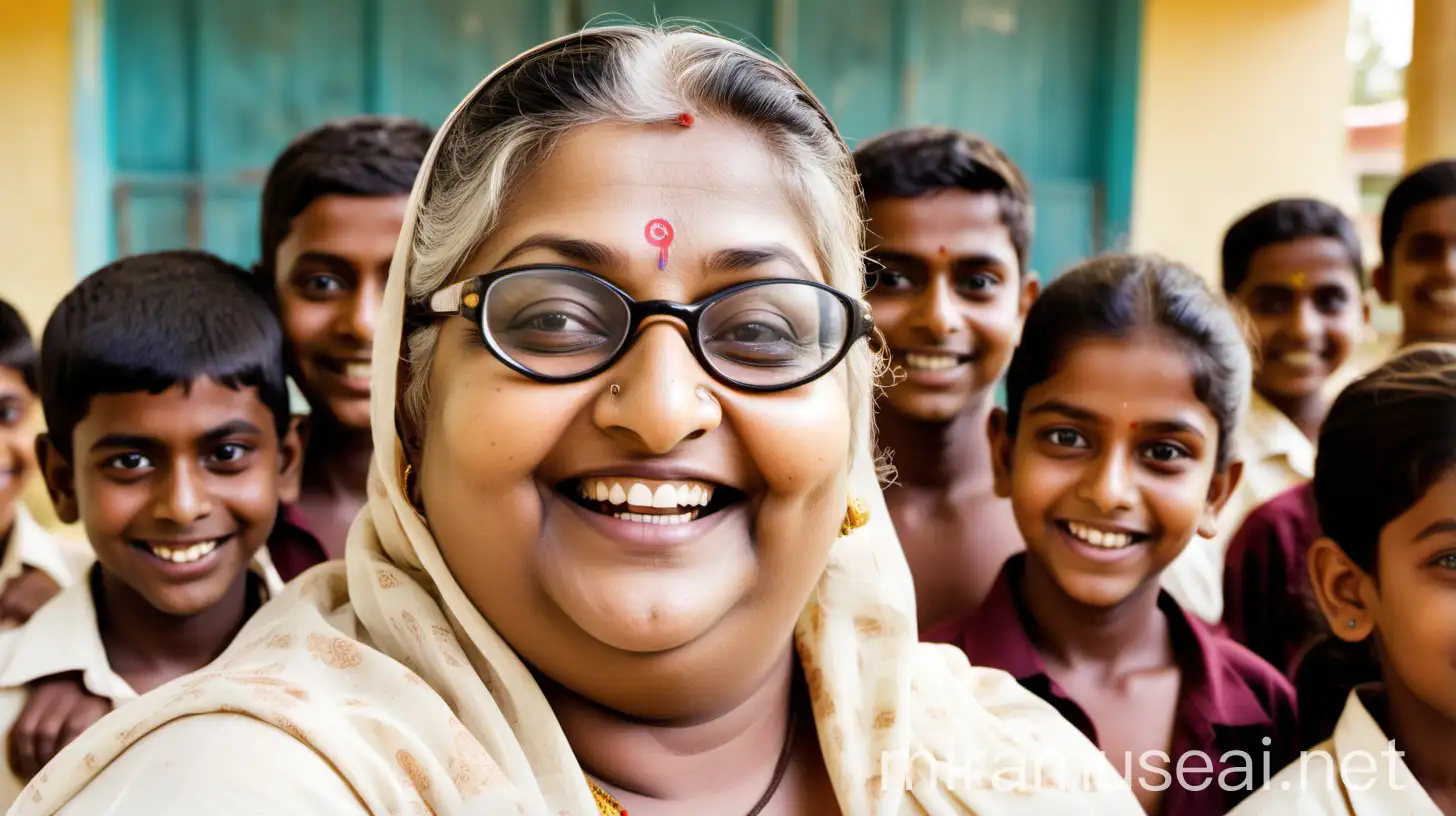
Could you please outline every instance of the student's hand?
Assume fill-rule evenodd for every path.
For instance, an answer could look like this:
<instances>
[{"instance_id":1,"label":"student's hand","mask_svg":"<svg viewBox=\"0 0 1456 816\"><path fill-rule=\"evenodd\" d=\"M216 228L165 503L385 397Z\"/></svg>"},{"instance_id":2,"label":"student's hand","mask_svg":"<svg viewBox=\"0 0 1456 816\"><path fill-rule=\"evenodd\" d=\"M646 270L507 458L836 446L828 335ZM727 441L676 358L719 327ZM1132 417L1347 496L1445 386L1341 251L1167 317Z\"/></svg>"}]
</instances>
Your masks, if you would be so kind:
<instances>
[{"instance_id":1,"label":"student's hand","mask_svg":"<svg viewBox=\"0 0 1456 816\"><path fill-rule=\"evenodd\" d=\"M40 570L26 566L20 575L8 582L0 596L0 627L11 627L23 624L47 601L60 591L59 585L48 575Z\"/></svg>"},{"instance_id":2,"label":"student's hand","mask_svg":"<svg viewBox=\"0 0 1456 816\"><path fill-rule=\"evenodd\" d=\"M86 729L112 710L112 701L92 694L84 688L81 672L68 672L39 679L29 684L28 698L8 737L10 764L17 776L26 780L34 776L62 749Z\"/></svg>"}]
</instances>

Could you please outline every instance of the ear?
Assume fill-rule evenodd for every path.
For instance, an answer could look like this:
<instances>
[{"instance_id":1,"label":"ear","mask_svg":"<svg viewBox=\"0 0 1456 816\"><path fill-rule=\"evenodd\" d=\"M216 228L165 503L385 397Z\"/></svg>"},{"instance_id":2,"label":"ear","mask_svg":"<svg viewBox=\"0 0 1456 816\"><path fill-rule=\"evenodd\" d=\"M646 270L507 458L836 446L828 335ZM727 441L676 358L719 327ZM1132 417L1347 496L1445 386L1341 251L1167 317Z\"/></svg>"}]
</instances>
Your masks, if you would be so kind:
<instances>
[{"instance_id":1,"label":"ear","mask_svg":"<svg viewBox=\"0 0 1456 816\"><path fill-rule=\"evenodd\" d=\"M1224 471L1216 471L1210 483L1203 515L1198 526L1198 534L1208 540L1218 536L1218 517L1241 482L1244 465L1242 460L1232 460Z\"/></svg>"},{"instance_id":2,"label":"ear","mask_svg":"<svg viewBox=\"0 0 1456 816\"><path fill-rule=\"evenodd\" d=\"M37 462L51 500L55 508L58 520L65 524L75 524L79 519L79 515L74 482L74 470L57 449L48 433L43 433L38 435L35 443Z\"/></svg>"},{"instance_id":3,"label":"ear","mask_svg":"<svg viewBox=\"0 0 1456 816\"><path fill-rule=\"evenodd\" d=\"M1039 276L1035 271L1027 270L1023 273L1023 281L1018 306L1018 316L1023 321L1040 292L1040 283Z\"/></svg>"},{"instance_id":4,"label":"ear","mask_svg":"<svg viewBox=\"0 0 1456 816\"><path fill-rule=\"evenodd\" d=\"M1306 558L1310 583L1319 606L1335 636L1347 642L1362 642L1373 633L1374 625L1373 604L1377 598L1375 583L1359 566L1353 563L1334 541L1328 538L1321 538L1313 544Z\"/></svg>"},{"instance_id":5,"label":"ear","mask_svg":"<svg viewBox=\"0 0 1456 816\"><path fill-rule=\"evenodd\" d=\"M279 445L279 475L278 490L280 503L293 504L298 500L301 490L301 475L309 425L305 417L292 416Z\"/></svg>"},{"instance_id":6,"label":"ear","mask_svg":"<svg viewBox=\"0 0 1456 816\"><path fill-rule=\"evenodd\" d=\"M1372 285L1384 303L1391 304L1395 303L1391 277L1389 269L1384 262L1375 267L1372 273Z\"/></svg>"},{"instance_id":7,"label":"ear","mask_svg":"<svg viewBox=\"0 0 1456 816\"><path fill-rule=\"evenodd\" d=\"M1007 412L1001 408L995 408L989 415L987 429L992 458L993 484L995 495L1001 498L1009 498L1011 494L1011 467L1015 444L1015 439L1008 434Z\"/></svg>"}]
</instances>

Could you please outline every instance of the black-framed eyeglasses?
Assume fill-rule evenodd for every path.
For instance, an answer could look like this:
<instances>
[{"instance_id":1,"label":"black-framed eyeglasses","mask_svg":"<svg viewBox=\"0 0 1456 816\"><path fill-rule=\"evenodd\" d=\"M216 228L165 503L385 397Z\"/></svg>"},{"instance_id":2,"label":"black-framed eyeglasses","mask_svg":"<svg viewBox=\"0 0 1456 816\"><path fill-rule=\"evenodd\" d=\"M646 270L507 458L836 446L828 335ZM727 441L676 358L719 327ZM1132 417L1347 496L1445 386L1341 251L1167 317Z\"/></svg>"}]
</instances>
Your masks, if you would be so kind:
<instances>
[{"instance_id":1,"label":"black-framed eyeglasses","mask_svg":"<svg viewBox=\"0 0 1456 816\"><path fill-rule=\"evenodd\" d=\"M822 283L784 278L757 280L728 287L692 305L665 301L637 301L615 285L581 268L532 264L495 271L447 286L411 311L428 318L459 316L475 321L490 352L508 367L539 382L568 383L588 379L610 368L633 346L643 321L656 315L678 319L687 327L690 351L711 376L731 387L754 392L784 391L812 381L838 365L855 343L873 331L868 305Z\"/></svg>"}]
</instances>

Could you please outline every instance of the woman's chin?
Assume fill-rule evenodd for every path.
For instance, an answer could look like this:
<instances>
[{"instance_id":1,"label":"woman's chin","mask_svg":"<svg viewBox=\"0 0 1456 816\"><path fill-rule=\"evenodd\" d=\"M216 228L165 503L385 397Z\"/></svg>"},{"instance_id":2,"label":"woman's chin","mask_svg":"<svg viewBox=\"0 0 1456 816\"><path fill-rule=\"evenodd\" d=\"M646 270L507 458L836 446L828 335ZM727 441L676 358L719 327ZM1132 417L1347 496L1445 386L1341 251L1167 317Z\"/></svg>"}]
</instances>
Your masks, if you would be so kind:
<instances>
[{"instance_id":1,"label":"woman's chin","mask_svg":"<svg viewBox=\"0 0 1456 816\"><path fill-rule=\"evenodd\" d=\"M572 621L593 639L612 649L635 654L662 653L682 648L709 634L750 589L754 576L752 564L744 565L725 565L688 571L671 569L658 573L622 573L576 584L566 592L551 592L559 606Z\"/></svg>"}]
</instances>

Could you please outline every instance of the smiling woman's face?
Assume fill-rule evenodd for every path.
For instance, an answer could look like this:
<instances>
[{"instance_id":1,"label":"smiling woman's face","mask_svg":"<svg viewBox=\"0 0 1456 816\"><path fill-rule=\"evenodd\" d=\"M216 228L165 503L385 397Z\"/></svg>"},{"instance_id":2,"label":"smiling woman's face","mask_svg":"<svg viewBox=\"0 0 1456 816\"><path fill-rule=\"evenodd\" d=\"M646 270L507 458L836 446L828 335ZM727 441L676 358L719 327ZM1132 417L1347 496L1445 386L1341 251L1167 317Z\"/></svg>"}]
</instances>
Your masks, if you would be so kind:
<instances>
[{"instance_id":1,"label":"smiling woman's face","mask_svg":"<svg viewBox=\"0 0 1456 816\"><path fill-rule=\"evenodd\" d=\"M803 604L823 570L847 502L851 422L843 366L799 388L775 394L737 392L712 379L692 356L683 324L658 317L645 322L633 348L604 374L575 384L539 384L507 368L486 349L474 324L456 317L444 322L432 364L419 473L421 494L429 525L456 580L480 611L526 661L570 690L617 710L643 717L690 716L735 702L782 657ZM693 303L736 283L776 277L824 279L802 214L777 180L773 157L756 135L705 115L691 128L602 124L577 129L562 140L504 208L502 219L456 280L510 266L556 264L584 268L616 284L636 299ZM771 246L787 249L787 256L744 268L715 266L723 251ZM674 232L665 270L644 232L649 221L669 221ZM662 525L645 516L686 514L690 521ZM693 695L661 695L664 685L689 684ZM585 254L566 241L599 245ZM643 501L647 494L676 501Z\"/></svg>"}]
</instances>

